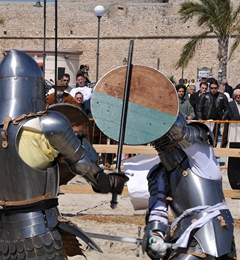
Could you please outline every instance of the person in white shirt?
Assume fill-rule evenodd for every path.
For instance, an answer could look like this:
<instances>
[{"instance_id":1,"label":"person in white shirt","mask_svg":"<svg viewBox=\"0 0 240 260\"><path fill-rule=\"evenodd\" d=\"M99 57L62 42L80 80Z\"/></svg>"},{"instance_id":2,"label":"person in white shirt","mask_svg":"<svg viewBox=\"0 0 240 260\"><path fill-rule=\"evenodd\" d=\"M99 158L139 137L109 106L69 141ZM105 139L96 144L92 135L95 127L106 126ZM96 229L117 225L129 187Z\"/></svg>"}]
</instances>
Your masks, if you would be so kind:
<instances>
[{"instance_id":1,"label":"person in white shirt","mask_svg":"<svg viewBox=\"0 0 240 260\"><path fill-rule=\"evenodd\" d=\"M227 92L225 92L225 85L221 84L220 83L218 91L224 94L224 96L225 94L228 100L228 102L232 101L232 98L231 98L229 93Z\"/></svg>"},{"instance_id":2,"label":"person in white shirt","mask_svg":"<svg viewBox=\"0 0 240 260\"><path fill-rule=\"evenodd\" d=\"M85 78L83 73L78 73L76 77L76 88L73 88L70 92L70 93L75 99L75 96L77 92L81 92L83 95L83 103L91 99L92 93L92 88L90 88L88 87L86 82L86 78Z\"/></svg>"}]
</instances>

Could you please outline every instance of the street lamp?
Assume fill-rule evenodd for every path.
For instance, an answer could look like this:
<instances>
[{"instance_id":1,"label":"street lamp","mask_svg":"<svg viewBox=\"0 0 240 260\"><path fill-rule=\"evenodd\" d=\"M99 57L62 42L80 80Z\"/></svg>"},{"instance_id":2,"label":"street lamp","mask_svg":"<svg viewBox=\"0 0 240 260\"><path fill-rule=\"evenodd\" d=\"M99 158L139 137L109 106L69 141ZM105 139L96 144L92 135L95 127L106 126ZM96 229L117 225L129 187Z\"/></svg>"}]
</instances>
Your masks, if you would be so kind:
<instances>
[{"instance_id":1,"label":"street lamp","mask_svg":"<svg viewBox=\"0 0 240 260\"><path fill-rule=\"evenodd\" d=\"M128 61L127 62L126 56L123 60L123 65L127 65Z\"/></svg>"},{"instance_id":2,"label":"street lamp","mask_svg":"<svg viewBox=\"0 0 240 260\"><path fill-rule=\"evenodd\" d=\"M43 77L45 80L45 68L46 52L46 0L44 0L44 28L43 43L43 63L42 67L43 73ZM40 0L37 0L35 5L33 6L38 7L42 7L41 2L40 4Z\"/></svg>"},{"instance_id":3,"label":"street lamp","mask_svg":"<svg viewBox=\"0 0 240 260\"><path fill-rule=\"evenodd\" d=\"M40 0L37 0L34 6L37 7L42 7L41 2L40 4Z\"/></svg>"},{"instance_id":4,"label":"street lamp","mask_svg":"<svg viewBox=\"0 0 240 260\"><path fill-rule=\"evenodd\" d=\"M46 52L46 0L44 0L44 35L43 50L43 77L45 80L45 68Z\"/></svg>"},{"instance_id":5,"label":"street lamp","mask_svg":"<svg viewBox=\"0 0 240 260\"><path fill-rule=\"evenodd\" d=\"M94 12L98 19L98 28L97 45L97 51L96 56L97 54L96 67L96 82L98 81L98 77L99 63L99 48L100 32L100 20L102 16L103 16L105 12L105 8L103 6L99 5L98 5L94 8Z\"/></svg>"}]
</instances>

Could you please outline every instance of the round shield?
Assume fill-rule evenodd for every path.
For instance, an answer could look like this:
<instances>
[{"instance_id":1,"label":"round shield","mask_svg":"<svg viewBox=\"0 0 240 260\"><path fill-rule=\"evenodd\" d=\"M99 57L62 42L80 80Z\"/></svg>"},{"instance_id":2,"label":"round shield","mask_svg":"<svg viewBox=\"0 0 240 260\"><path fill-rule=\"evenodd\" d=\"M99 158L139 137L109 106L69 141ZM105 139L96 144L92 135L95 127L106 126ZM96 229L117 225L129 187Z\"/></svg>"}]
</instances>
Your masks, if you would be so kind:
<instances>
[{"instance_id":1,"label":"round shield","mask_svg":"<svg viewBox=\"0 0 240 260\"><path fill-rule=\"evenodd\" d=\"M67 117L70 122L72 127L74 131L81 131L86 133L86 139L91 143L92 143L92 139L91 126L89 119L85 113L80 109L77 107L70 104L62 103L52 104L48 109L53 110L61 113ZM64 158L59 156L58 159L59 164L60 180L60 185L64 185L73 178L76 176L72 173L67 165L64 161Z\"/></svg>"},{"instance_id":2,"label":"round shield","mask_svg":"<svg viewBox=\"0 0 240 260\"><path fill-rule=\"evenodd\" d=\"M136 145L149 143L157 139L166 133L177 119L179 109L177 93L173 85L170 80L157 70L152 68L138 65L132 65L130 84L130 92L127 107L126 123L124 141L125 144ZM121 66L111 71L101 78L94 89L91 100L91 111L95 122L102 132L111 139L119 142L119 135L121 123L121 118L126 76L126 72L127 66Z\"/></svg>"},{"instance_id":3,"label":"round shield","mask_svg":"<svg viewBox=\"0 0 240 260\"><path fill-rule=\"evenodd\" d=\"M57 111L61 113L67 117L70 122L72 127L74 131L82 131L86 133L86 138L91 144L92 142L92 138L91 125L89 119L85 113L82 110L75 106L70 104L64 103L58 103L56 104L50 105L48 109L51 110Z\"/></svg>"}]
</instances>

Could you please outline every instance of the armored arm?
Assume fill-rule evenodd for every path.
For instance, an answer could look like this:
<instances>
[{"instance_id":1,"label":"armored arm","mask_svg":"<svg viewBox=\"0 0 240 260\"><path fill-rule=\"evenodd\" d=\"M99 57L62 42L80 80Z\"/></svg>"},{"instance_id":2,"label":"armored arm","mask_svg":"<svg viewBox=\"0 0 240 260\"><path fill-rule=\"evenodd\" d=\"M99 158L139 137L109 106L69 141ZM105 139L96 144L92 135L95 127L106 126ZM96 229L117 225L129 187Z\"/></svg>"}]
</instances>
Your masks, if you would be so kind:
<instances>
[{"instance_id":1,"label":"armored arm","mask_svg":"<svg viewBox=\"0 0 240 260\"><path fill-rule=\"evenodd\" d=\"M44 134L50 142L65 158L67 164L73 173L82 176L92 185L94 190L98 192L105 193L112 192L117 193L121 193L125 182L129 179L125 175L117 176L104 173L101 168L97 165L96 160L96 152L92 146L91 146L84 137L82 143L74 133L71 126L69 122L65 116L55 111L50 111L47 116L41 116L40 123Z\"/></svg>"},{"instance_id":2,"label":"armored arm","mask_svg":"<svg viewBox=\"0 0 240 260\"><path fill-rule=\"evenodd\" d=\"M186 148L191 146L195 143L208 143L212 145L213 143L214 138L212 133L210 129L204 124L196 122L188 124L187 123L183 115L179 112L178 118L177 119L174 124L168 132L167 135L174 141L178 143L181 148Z\"/></svg>"}]
</instances>

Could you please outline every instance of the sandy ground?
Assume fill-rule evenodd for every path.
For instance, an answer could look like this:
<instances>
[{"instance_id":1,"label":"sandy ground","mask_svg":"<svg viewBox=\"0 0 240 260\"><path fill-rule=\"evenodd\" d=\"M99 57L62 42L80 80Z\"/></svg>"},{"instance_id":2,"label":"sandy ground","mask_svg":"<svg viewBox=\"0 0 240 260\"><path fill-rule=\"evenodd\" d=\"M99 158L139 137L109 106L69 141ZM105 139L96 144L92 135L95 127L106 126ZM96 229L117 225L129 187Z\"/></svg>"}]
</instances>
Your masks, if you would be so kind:
<instances>
[{"instance_id":1,"label":"sandy ground","mask_svg":"<svg viewBox=\"0 0 240 260\"><path fill-rule=\"evenodd\" d=\"M110 206L111 195L95 194L65 194L59 196L59 207L63 216L75 223L86 232L98 233L116 236L121 236L134 238L138 238L138 232L141 228L141 234L140 236L142 239L144 226L144 217L145 211L134 211L128 195L124 195L118 196L118 205L117 209L111 209ZM84 242L81 242L85 254L88 260L118 260L149 259L148 255L143 255L141 248L137 248L137 244L111 241L93 238L102 250L103 254L90 249ZM238 255L240 255L240 200L235 200L226 198L227 202L230 209L235 220L235 237ZM81 177L77 176L69 183L74 184L82 185L86 182ZM223 181L223 188L230 188L228 183L226 171L222 171ZM84 259L83 255L82 256L69 257L70 260ZM137 257L137 253L139 253L140 257Z\"/></svg>"}]
</instances>

